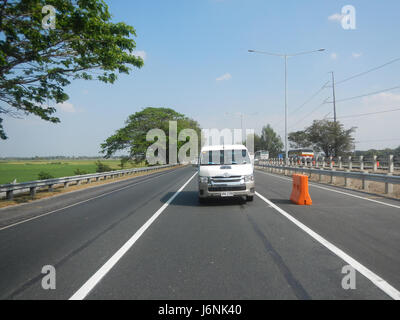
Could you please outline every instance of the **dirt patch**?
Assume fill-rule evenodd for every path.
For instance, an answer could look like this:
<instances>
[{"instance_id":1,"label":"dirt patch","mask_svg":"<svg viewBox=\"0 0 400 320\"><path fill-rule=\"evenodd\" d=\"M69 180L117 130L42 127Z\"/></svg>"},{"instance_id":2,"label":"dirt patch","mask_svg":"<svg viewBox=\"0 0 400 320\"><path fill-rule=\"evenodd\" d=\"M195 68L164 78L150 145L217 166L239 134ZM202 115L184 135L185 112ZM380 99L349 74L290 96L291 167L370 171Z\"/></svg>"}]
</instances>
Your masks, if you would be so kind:
<instances>
[{"instance_id":1,"label":"dirt patch","mask_svg":"<svg viewBox=\"0 0 400 320\"><path fill-rule=\"evenodd\" d=\"M81 184L71 184L65 189L63 184L53 186L53 191L49 192L48 187L37 191L36 195L32 198L28 192L15 195L13 200L0 200L0 208L32 202L36 200L52 197L58 195L92 187L111 183L135 178L155 173L170 170L181 166L176 166L167 168L156 170L148 172L140 172L133 174L111 179L109 178L105 180L100 180L96 182L93 181L88 183L87 181L81 181Z\"/></svg>"}]
</instances>

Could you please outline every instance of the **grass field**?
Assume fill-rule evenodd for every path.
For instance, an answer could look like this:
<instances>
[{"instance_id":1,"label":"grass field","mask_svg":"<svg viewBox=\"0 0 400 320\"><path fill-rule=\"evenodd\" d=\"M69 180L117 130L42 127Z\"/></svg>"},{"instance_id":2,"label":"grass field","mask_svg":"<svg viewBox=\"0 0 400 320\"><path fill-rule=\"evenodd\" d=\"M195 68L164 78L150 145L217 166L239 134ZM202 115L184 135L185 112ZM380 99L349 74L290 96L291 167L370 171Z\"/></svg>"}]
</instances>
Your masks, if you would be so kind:
<instances>
[{"instance_id":1,"label":"grass field","mask_svg":"<svg viewBox=\"0 0 400 320\"><path fill-rule=\"evenodd\" d=\"M0 161L0 184L5 184L10 183L17 179L17 182L22 182L38 180L38 174L42 171L50 174L56 178L70 176L75 176L74 171L77 169L90 173L96 173L96 167L95 162L98 160L64 160L46 161L40 160L42 161ZM119 160L101 160L101 162L109 166L113 169L121 169ZM127 163L124 168L125 169L133 168L137 166Z\"/></svg>"}]
</instances>

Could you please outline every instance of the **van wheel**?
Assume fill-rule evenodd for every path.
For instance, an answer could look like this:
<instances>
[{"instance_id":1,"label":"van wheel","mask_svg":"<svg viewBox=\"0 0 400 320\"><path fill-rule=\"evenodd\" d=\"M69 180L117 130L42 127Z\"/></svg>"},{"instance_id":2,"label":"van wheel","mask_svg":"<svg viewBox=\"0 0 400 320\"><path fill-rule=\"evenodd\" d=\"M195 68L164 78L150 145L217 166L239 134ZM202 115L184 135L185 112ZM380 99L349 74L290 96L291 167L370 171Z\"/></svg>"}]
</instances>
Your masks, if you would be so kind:
<instances>
[{"instance_id":1,"label":"van wheel","mask_svg":"<svg viewBox=\"0 0 400 320\"><path fill-rule=\"evenodd\" d=\"M254 197L255 196L246 196L246 201L251 201L249 202L253 201Z\"/></svg>"}]
</instances>

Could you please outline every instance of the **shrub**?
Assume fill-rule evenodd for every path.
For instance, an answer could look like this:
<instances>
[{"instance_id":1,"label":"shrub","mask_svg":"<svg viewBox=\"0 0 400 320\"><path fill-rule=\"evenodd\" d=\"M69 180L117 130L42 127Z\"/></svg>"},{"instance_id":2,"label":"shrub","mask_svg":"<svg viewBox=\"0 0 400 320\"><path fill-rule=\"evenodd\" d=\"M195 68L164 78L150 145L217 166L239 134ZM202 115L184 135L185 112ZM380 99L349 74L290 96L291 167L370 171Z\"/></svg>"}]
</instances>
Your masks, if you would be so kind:
<instances>
[{"instance_id":1,"label":"shrub","mask_svg":"<svg viewBox=\"0 0 400 320\"><path fill-rule=\"evenodd\" d=\"M38 174L38 179L41 180L53 179L55 177L50 174L50 173L42 171Z\"/></svg>"},{"instance_id":2,"label":"shrub","mask_svg":"<svg viewBox=\"0 0 400 320\"><path fill-rule=\"evenodd\" d=\"M95 162L96 167L96 171L97 173L106 172L112 171L111 167L109 167L109 166L105 164L100 161L96 161L98 162Z\"/></svg>"},{"instance_id":3,"label":"shrub","mask_svg":"<svg viewBox=\"0 0 400 320\"><path fill-rule=\"evenodd\" d=\"M74 169L74 174L77 175L84 175L88 174L88 172L84 170L82 170L78 168L75 170Z\"/></svg>"}]
</instances>

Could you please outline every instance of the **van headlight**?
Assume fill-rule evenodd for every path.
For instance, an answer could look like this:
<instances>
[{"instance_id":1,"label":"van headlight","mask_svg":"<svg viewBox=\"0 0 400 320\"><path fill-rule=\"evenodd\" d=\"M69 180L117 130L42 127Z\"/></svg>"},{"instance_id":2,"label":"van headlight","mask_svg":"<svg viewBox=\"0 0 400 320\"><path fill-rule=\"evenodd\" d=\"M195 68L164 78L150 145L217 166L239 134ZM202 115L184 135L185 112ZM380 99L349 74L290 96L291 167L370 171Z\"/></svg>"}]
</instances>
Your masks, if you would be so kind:
<instances>
[{"instance_id":1,"label":"van headlight","mask_svg":"<svg viewBox=\"0 0 400 320\"><path fill-rule=\"evenodd\" d=\"M250 182L254 181L254 175L252 174L253 175L248 175L244 176L244 181L246 182Z\"/></svg>"},{"instance_id":2,"label":"van headlight","mask_svg":"<svg viewBox=\"0 0 400 320\"><path fill-rule=\"evenodd\" d=\"M200 176L199 178L199 182L202 183L208 183L209 179L209 177L204 176Z\"/></svg>"}]
</instances>

